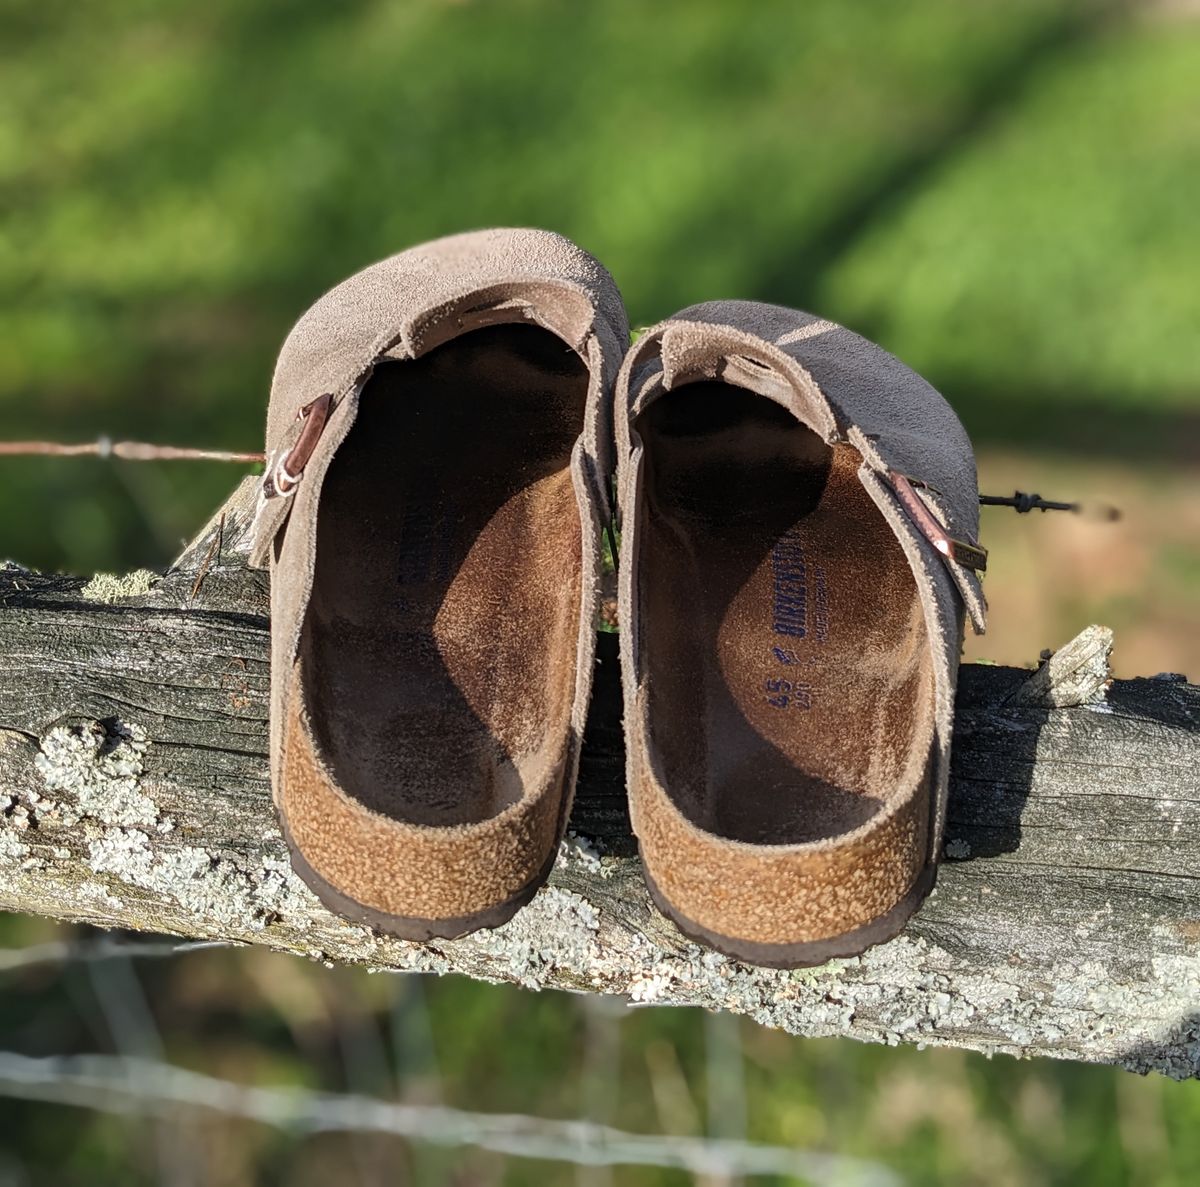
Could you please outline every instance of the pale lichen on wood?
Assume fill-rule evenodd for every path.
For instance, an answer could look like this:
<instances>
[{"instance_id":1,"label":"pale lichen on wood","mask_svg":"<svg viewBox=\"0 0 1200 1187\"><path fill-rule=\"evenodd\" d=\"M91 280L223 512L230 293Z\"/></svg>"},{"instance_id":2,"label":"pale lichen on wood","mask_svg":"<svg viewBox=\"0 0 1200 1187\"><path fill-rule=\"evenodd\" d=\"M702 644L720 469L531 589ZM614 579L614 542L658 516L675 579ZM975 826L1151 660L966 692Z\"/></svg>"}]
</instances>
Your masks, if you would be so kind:
<instances>
[{"instance_id":1,"label":"pale lichen on wood","mask_svg":"<svg viewBox=\"0 0 1200 1187\"><path fill-rule=\"evenodd\" d=\"M457 940L415 946L331 916L292 873L270 804L266 767L268 603L265 577L245 567L245 531L254 489L249 479L162 579L94 584L6 567L0 579L0 906L89 923L264 945L321 960L623 995L632 1003L728 1009L792 1032L1108 1062L1182 1077L1200 1075L1200 689L1174 679L1110 682L1106 664L1112 635L1096 627L1030 672L968 665L962 674L946 856L938 888L904 935L857 958L797 972L754 969L692 944L651 907L624 815L614 636L601 636L601 659L573 825L549 885L505 928Z\"/></svg>"},{"instance_id":2,"label":"pale lichen on wood","mask_svg":"<svg viewBox=\"0 0 1200 1187\"><path fill-rule=\"evenodd\" d=\"M136 598L148 594L159 576L148 569L140 569L127 574L118 575L99 572L89 579L80 592L84 598L106 604L113 604L129 598Z\"/></svg>"},{"instance_id":3,"label":"pale lichen on wood","mask_svg":"<svg viewBox=\"0 0 1200 1187\"><path fill-rule=\"evenodd\" d=\"M1018 685L1006 699L1008 704L1056 708L1066 708L1090 704L1103 704L1105 690L1111 679L1109 662L1114 645L1113 632L1108 628L1094 625L1087 628L1067 645L1054 652L1045 654L1039 667L1029 678Z\"/></svg>"}]
</instances>

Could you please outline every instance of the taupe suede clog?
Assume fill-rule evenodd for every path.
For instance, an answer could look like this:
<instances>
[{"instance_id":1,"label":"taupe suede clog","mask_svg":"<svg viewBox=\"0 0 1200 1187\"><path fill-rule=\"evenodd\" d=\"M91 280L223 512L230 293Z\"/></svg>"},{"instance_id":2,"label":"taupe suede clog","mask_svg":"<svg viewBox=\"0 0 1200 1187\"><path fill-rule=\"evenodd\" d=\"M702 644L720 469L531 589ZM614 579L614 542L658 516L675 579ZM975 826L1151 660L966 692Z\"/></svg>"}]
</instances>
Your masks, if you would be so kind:
<instances>
[{"instance_id":1,"label":"taupe suede clog","mask_svg":"<svg viewBox=\"0 0 1200 1187\"><path fill-rule=\"evenodd\" d=\"M332 910L406 938L451 937L507 921L549 873L568 814L592 677L606 476L611 463L609 393L629 335L615 283L595 259L560 236L536 230L490 230L440 239L376 263L327 293L301 318L282 348L273 383L267 424L267 467L257 518L254 563L270 566L272 607L271 766L273 793L297 872Z\"/></svg>"},{"instance_id":2,"label":"taupe suede clog","mask_svg":"<svg viewBox=\"0 0 1200 1187\"><path fill-rule=\"evenodd\" d=\"M965 613L982 632L986 610L977 573L987 556L978 545L978 490L972 446L951 408L929 384L883 350L839 326L788 309L745 302L719 302L689 308L646 333L626 357L615 393L621 540L619 604L631 815L653 897L687 934L734 956L763 965L801 966L855 953L896 933L931 889L942 841L955 687Z\"/></svg>"}]
</instances>

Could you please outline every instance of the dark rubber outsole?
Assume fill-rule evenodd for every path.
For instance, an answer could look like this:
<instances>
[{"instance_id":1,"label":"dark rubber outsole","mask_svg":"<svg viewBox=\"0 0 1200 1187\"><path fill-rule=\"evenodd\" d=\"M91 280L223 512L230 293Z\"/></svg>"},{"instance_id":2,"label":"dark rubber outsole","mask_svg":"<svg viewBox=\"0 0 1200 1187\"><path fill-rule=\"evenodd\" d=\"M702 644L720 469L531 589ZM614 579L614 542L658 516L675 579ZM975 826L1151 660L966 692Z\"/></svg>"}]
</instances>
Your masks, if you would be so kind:
<instances>
[{"instance_id":1,"label":"dark rubber outsole","mask_svg":"<svg viewBox=\"0 0 1200 1187\"><path fill-rule=\"evenodd\" d=\"M342 917L403 940L415 942L425 942L435 939L456 939L477 930L498 928L507 922L530 901L547 879L557 856L557 844L551 852L549 859L531 882L513 897L483 911L466 916L442 919L427 919L389 914L363 905L336 888L313 869L297 848L285 823L282 828L293 870L329 910Z\"/></svg>"},{"instance_id":2,"label":"dark rubber outsole","mask_svg":"<svg viewBox=\"0 0 1200 1187\"><path fill-rule=\"evenodd\" d=\"M724 936L701 926L680 913L662 894L642 863L644 875L652 899L660 911L675 923L683 934L724 954L752 965L774 968L801 968L821 965L833 959L855 957L874 945L895 938L928 895L936 880L936 866L926 866L908 893L890 911L867 924L852 931L826 939L792 944L766 944Z\"/></svg>"}]
</instances>

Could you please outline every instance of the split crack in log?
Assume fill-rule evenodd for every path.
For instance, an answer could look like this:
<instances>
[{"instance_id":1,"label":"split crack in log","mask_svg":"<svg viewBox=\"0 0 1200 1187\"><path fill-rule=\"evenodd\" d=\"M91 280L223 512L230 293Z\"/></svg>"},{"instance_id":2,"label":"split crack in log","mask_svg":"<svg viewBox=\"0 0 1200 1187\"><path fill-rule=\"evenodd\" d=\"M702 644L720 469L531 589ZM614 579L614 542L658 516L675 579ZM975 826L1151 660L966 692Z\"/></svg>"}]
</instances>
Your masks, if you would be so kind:
<instances>
[{"instance_id":1,"label":"split crack in log","mask_svg":"<svg viewBox=\"0 0 1200 1187\"><path fill-rule=\"evenodd\" d=\"M642 882L625 811L614 635L601 635L599 668L572 827L549 884L505 929L419 946L381 936L330 915L292 873L270 804L266 759L269 609L266 576L245 566L255 480L247 479L163 578L71 578L0 567L0 906L69 920L263 946L320 960L627 996L633 1002L727 1009L794 1033L929 1044L1108 1063L1183 1078L1200 1073L1200 689L1176 678L1109 681L1110 631L1091 627L1036 672L968 664L961 674L946 860L936 892L901 937L854 959L794 972L755 969L691 944L651 907Z\"/></svg>"}]
</instances>

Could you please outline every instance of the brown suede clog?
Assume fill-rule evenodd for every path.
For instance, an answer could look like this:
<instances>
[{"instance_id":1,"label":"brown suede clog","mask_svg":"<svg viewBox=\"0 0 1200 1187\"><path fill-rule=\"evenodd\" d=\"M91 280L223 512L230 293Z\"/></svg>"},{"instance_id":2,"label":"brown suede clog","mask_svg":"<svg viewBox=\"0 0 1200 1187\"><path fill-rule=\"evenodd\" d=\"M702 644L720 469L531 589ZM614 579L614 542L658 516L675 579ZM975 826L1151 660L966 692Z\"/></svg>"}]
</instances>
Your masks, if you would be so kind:
<instances>
[{"instance_id":1,"label":"brown suede clog","mask_svg":"<svg viewBox=\"0 0 1200 1187\"><path fill-rule=\"evenodd\" d=\"M440 239L377 263L330 291L305 314L284 344L273 382L267 426L268 463L257 518L254 563L270 565L272 606L271 763L273 793L296 870L331 909L406 938L451 937L507 921L549 873L568 816L592 676L602 523L610 458L609 392L629 335L617 287L596 260L560 236L536 230L492 230Z\"/></svg>"},{"instance_id":2,"label":"brown suede clog","mask_svg":"<svg viewBox=\"0 0 1200 1187\"><path fill-rule=\"evenodd\" d=\"M856 953L895 934L931 888L941 845L955 687L965 611L982 632L985 608L978 577L986 556L976 543L979 498L972 448L954 412L931 386L885 351L841 327L789 309L746 302L717 302L688 309L647 332L627 355L615 394L621 540L619 605L631 813L649 884L657 904L688 934L734 956L763 965L798 966Z\"/></svg>"}]
</instances>

